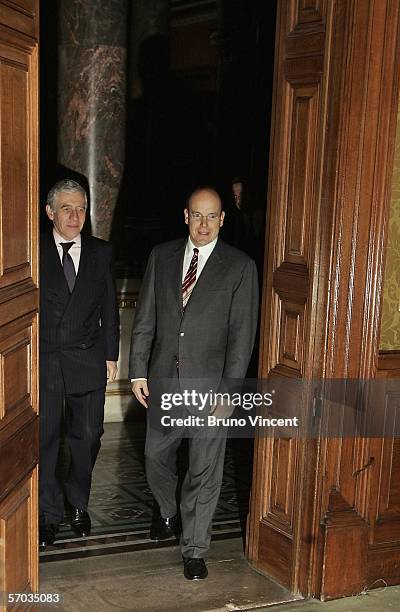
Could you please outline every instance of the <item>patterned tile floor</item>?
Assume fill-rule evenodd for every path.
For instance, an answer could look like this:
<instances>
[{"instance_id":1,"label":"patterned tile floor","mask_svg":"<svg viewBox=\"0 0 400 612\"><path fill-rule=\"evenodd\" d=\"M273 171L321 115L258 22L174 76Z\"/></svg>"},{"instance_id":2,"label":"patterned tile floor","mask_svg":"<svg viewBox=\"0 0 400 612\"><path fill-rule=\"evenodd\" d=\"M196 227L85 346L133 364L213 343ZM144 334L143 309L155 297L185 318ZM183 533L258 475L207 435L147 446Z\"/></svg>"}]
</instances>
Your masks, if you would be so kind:
<instances>
[{"instance_id":1,"label":"patterned tile floor","mask_svg":"<svg viewBox=\"0 0 400 612\"><path fill-rule=\"evenodd\" d=\"M41 555L42 560L52 560L68 553L68 556L87 556L91 554L104 554L105 550L113 548L112 552L119 552L123 546L138 546L148 548L155 545L147 538L152 515L153 499L145 477L144 464L144 425L140 422L106 424L101 448L94 471L89 510L92 521L92 532L91 537L83 541L75 537L67 524L62 527L55 546L47 548ZM246 518L251 477L252 449L250 440L228 440L225 461L223 484L219 501L213 522L213 533L215 537L240 536ZM178 465L180 474L184 475L186 456L184 443L180 450Z\"/></svg>"}]
</instances>

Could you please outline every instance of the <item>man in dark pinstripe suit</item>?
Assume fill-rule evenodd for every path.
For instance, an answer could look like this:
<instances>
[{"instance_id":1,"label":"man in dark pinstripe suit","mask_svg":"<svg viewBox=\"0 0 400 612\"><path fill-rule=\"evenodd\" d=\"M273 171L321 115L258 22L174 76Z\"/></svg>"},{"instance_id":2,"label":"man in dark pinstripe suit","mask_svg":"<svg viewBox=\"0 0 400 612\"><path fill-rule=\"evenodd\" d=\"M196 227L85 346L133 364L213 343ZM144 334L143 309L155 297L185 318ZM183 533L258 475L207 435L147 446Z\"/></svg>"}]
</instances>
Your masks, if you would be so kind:
<instances>
[{"instance_id":1,"label":"man in dark pinstripe suit","mask_svg":"<svg viewBox=\"0 0 400 612\"><path fill-rule=\"evenodd\" d=\"M130 353L130 375L134 396L149 410L145 452L147 478L161 514L155 514L149 538L159 541L175 536L180 530L176 493L177 482L176 453L183 437L189 437L189 466L181 489L180 514L182 521L181 546L185 577L190 580L205 579L208 573L205 561L210 547L212 519L221 489L226 439L226 428L207 426L207 415L224 416L226 406L210 405L202 412L190 401L178 404L174 416L180 417L172 427L163 427L160 401L165 391L179 394L228 388L245 377L253 347L257 324L258 302L258 286L256 265L246 254L219 239L219 232L225 220L219 193L208 186L193 191L183 215L189 231L188 238L162 244L154 248L150 256L136 309ZM203 416L205 425L185 425L186 416Z\"/></svg>"},{"instance_id":2,"label":"man in dark pinstripe suit","mask_svg":"<svg viewBox=\"0 0 400 612\"><path fill-rule=\"evenodd\" d=\"M91 524L87 508L90 491L92 470L100 447L100 439L103 432L104 397L107 380L112 381L116 378L119 340L119 324L112 270L112 249L109 243L80 233L85 222L87 203L85 190L73 180L58 181L48 194L46 212L53 224L53 231L42 236L40 250L40 477L40 501L39 544L43 546L53 543L64 514L64 494L70 506L72 528L79 537L90 535ZM59 453L61 424L63 420L66 439L70 452L70 470L63 489L56 476L56 467Z\"/></svg>"}]
</instances>

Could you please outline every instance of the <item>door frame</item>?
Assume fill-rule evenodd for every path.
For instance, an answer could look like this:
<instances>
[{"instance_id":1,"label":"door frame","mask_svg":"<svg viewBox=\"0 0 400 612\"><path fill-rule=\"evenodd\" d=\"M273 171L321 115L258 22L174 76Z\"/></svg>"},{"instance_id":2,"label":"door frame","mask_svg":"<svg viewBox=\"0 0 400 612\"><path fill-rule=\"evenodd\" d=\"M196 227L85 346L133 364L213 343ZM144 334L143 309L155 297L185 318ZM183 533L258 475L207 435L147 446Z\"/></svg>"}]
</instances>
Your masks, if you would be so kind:
<instances>
[{"instance_id":1,"label":"door frame","mask_svg":"<svg viewBox=\"0 0 400 612\"><path fill-rule=\"evenodd\" d=\"M399 92L399 7L395 0L322 0L318 1L280 0L278 5L268 201L268 219L262 304L259 378L279 377L310 379L375 379L379 352L380 304L383 276ZM369 565L371 504L380 474L376 463L367 465L372 450L367 438L347 438L344 433L335 439L320 436L314 439L256 438L253 481L248 528L247 557L258 570L268 574L295 593L327 599L360 592L374 575ZM291 220L303 219L302 235L286 231ZM296 150L304 152L304 169L296 167ZM311 417L312 402L305 407L305 418ZM279 487L276 480L285 472L287 480ZM301 116L301 104L309 105Z\"/></svg>"}]
</instances>

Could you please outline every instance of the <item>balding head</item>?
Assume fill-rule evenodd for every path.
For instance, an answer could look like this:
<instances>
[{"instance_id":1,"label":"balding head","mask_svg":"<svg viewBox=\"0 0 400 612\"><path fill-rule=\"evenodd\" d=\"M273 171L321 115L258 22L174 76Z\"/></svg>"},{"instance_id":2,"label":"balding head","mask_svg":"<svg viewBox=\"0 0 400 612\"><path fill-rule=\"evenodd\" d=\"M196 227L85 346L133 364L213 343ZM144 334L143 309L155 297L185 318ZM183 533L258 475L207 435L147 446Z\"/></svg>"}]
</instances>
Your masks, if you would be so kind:
<instances>
[{"instance_id":1,"label":"balding head","mask_svg":"<svg viewBox=\"0 0 400 612\"><path fill-rule=\"evenodd\" d=\"M193 191L190 195L187 200L187 208L190 209L191 202L199 196L205 196L209 195L210 198L214 198L219 204L220 210L222 210L222 204L221 199L217 191L213 187L203 186L205 187L200 187Z\"/></svg>"}]
</instances>

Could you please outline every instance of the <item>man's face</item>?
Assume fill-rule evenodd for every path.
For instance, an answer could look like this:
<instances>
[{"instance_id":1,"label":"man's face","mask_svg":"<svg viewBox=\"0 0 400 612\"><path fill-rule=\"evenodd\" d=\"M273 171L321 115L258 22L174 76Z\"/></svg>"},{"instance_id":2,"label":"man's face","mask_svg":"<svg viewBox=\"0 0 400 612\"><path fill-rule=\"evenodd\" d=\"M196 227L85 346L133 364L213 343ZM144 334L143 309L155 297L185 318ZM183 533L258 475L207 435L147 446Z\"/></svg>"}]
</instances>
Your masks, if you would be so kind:
<instances>
[{"instance_id":1,"label":"man's face","mask_svg":"<svg viewBox=\"0 0 400 612\"><path fill-rule=\"evenodd\" d=\"M224 213L221 209L221 202L218 196L211 192L205 190L196 194L190 199L188 207L184 210L185 222L188 225L190 238L193 244L197 247L205 246L211 242L218 236L220 228L222 227L224 219Z\"/></svg>"},{"instance_id":2,"label":"man's face","mask_svg":"<svg viewBox=\"0 0 400 612\"><path fill-rule=\"evenodd\" d=\"M68 241L72 240L82 231L86 216L86 202L84 194L80 192L59 192L55 197L53 204L53 209L48 203L46 210L48 217L52 220L54 227L61 237Z\"/></svg>"},{"instance_id":3,"label":"man's face","mask_svg":"<svg viewBox=\"0 0 400 612\"><path fill-rule=\"evenodd\" d=\"M242 192L243 187L242 182L236 182L232 184L232 190L234 198L235 203L238 208L240 208L241 204L241 200Z\"/></svg>"}]
</instances>

